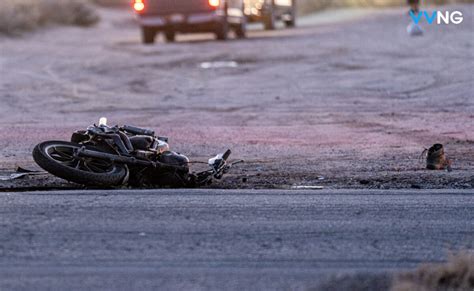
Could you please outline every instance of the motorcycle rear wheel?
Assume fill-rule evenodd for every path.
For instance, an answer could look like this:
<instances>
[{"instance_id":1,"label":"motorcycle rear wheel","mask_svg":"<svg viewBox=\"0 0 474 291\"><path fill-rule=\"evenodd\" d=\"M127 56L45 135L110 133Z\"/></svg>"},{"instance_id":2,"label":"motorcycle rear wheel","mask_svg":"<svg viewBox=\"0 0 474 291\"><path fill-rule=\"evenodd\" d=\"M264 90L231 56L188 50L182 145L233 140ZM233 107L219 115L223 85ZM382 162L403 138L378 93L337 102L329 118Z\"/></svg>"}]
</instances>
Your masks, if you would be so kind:
<instances>
[{"instance_id":1,"label":"motorcycle rear wheel","mask_svg":"<svg viewBox=\"0 0 474 291\"><path fill-rule=\"evenodd\" d=\"M74 151L82 147L83 145L71 142L59 141L48 141L38 144L33 151L33 158L38 165L45 170L54 175L69 181L84 185L101 186L116 186L122 184L128 174L128 170L125 165L115 164L111 162L103 160L89 158L85 157L77 158L73 155ZM91 146L85 146L90 150L101 151Z\"/></svg>"}]
</instances>

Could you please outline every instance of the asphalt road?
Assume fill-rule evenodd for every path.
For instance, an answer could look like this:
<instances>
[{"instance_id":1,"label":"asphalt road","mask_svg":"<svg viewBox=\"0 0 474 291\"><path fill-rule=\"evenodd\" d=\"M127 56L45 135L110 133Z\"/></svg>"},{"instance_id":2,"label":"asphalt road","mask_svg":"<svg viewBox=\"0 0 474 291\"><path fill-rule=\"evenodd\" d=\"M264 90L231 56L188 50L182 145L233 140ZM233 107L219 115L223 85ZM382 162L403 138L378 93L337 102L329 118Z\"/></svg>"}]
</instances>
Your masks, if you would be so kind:
<instances>
[{"instance_id":1,"label":"asphalt road","mask_svg":"<svg viewBox=\"0 0 474 291\"><path fill-rule=\"evenodd\" d=\"M389 190L381 191L331 190L309 191L274 190L204 190L132 190L112 191L96 190L0 193L0 290L90 290L158 290L303 290L315 288L330 275L359 273L382 274L416 266L421 262L444 260L449 249L473 248L474 236L474 190Z\"/></svg>"}]
</instances>

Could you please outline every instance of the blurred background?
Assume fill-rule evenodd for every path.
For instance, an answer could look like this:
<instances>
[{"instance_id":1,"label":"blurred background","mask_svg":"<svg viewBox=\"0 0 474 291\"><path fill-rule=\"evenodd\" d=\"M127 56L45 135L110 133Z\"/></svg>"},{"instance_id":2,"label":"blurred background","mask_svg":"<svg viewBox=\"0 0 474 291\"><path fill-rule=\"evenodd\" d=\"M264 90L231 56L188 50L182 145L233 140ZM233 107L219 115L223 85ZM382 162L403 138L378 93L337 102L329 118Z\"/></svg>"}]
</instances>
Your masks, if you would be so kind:
<instances>
[{"instance_id":1,"label":"blurred background","mask_svg":"<svg viewBox=\"0 0 474 291\"><path fill-rule=\"evenodd\" d=\"M127 8L130 4L130 0L11 0L11 1L0 1L0 33L10 35L14 35L53 23L58 24L88 26L95 24L101 20L97 11L98 6L108 7ZM351 7L357 8L362 7L376 7L401 6L406 5L406 0L298 0L298 13L301 15L307 14L326 9L334 8ZM441 5L457 3L473 3L474 0L431 0L429 1L423 1L423 5Z\"/></svg>"},{"instance_id":2,"label":"blurred background","mask_svg":"<svg viewBox=\"0 0 474 291\"><path fill-rule=\"evenodd\" d=\"M298 0L298 5L301 13L309 13L323 9L335 7L375 7L396 6L405 5L407 0ZM129 0L93 0L95 3L106 6L111 6L115 5L121 6L128 5ZM422 1L426 4L441 5L446 4L459 3L461 2L470 3L474 2L473 0L432 0L428 1Z\"/></svg>"}]
</instances>

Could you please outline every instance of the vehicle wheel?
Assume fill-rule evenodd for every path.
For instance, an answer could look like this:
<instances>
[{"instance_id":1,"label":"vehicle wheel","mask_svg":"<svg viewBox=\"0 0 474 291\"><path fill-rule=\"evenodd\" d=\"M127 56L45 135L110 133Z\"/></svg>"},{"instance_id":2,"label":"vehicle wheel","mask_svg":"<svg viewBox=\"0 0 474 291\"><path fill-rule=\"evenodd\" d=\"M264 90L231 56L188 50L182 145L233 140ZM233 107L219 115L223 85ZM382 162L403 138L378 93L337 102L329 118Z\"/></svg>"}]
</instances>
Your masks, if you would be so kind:
<instances>
[{"instance_id":1,"label":"vehicle wheel","mask_svg":"<svg viewBox=\"0 0 474 291\"><path fill-rule=\"evenodd\" d=\"M169 42L175 42L175 35L176 35L175 31L171 30L166 30L164 34L165 36L166 41Z\"/></svg>"},{"instance_id":2,"label":"vehicle wheel","mask_svg":"<svg viewBox=\"0 0 474 291\"><path fill-rule=\"evenodd\" d=\"M297 15L296 9L296 5L295 0L293 0L292 3L292 8L290 13L291 19L284 22L286 27L295 27L296 25L296 13Z\"/></svg>"},{"instance_id":3,"label":"vehicle wheel","mask_svg":"<svg viewBox=\"0 0 474 291\"><path fill-rule=\"evenodd\" d=\"M229 25L227 19L225 19L223 20L217 24L215 34L217 39L220 40L227 40L229 31Z\"/></svg>"},{"instance_id":4,"label":"vehicle wheel","mask_svg":"<svg viewBox=\"0 0 474 291\"><path fill-rule=\"evenodd\" d=\"M296 23L296 20L294 15L292 15L291 18L291 20L288 20L284 22L286 27L290 28L295 27Z\"/></svg>"},{"instance_id":5,"label":"vehicle wheel","mask_svg":"<svg viewBox=\"0 0 474 291\"><path fill-rule=\"evenodd\" d=\"M114 186L122 184L128 173L126 166L114 164L114 163L102 160L87 158L78 158L74 157L73 152L84 146L76 143L61 141L47 141L37 145L33 151L33 157L36 163L42 168L52 174L66 180L80 184L100 186ZM91 146L85 146L89 150L93 150L100 151Z\"/></svg>"},{"instance_id":6,"label":"vehicle wheel","mask_svg":"<svg viewBox=\"0 0 474 291\"><path fill-rule=\"evenodd\" d=\"M142 42L145 44L153 44L155 41L156 35L157 33L155 29L151 27L141 27L142 33Z\"/></svg>"},{"instance_id":7,"label":"vehicle wheel","mask_svg":"<svg viewBox=\"0 0 474 291\"><path fill-rule=\"evenodd\" d=\"M239 24L235 26L235 34L237 37L238 38L245 38L246 36L246 19L247 18L243 17L242 22Z\"/></svg>"},{"instance_id":8,"label":"vehicle wheel","mask_svg":"<svg viewBox=\"0 0 474 291\"><path fill-rule=\"evenodd\" d=\"M274 30L276 26L276 18L274 13L273 2L272 0L272 3L266 14L263 19L264 26L265 30Z\"/></svg>"}]
</instances>

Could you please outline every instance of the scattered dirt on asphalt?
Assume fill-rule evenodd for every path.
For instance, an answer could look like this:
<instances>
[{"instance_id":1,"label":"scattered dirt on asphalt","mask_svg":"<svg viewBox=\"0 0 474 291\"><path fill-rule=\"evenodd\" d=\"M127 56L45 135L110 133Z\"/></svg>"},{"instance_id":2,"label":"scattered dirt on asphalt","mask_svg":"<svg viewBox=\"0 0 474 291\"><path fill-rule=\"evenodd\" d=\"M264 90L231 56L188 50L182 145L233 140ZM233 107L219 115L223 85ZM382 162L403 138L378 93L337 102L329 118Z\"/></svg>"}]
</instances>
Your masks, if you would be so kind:
<instances>
[{"instance_id":1,"label":"scattered dirt on asphalt","mask_svg":"<svg viewBox=\"0 0 474 291\"><path fill-rule=\"evenodd\" d=\"M153 46L142 46L138 29L130 24L130 11L104 8L101 12L102 21L97 27L85 29L70 27L45 30L19 38L0 38L0 149L0 171L9 172L17 166L34 167L31 152L35 144L45 140L67 140L72 131L84 128L106 115L111 123L129 124L153 128L161 135L169 136L171 147L196 159L203 160L230 147L234 158L247 160L213 188L288 188L294 185L320 185L331 188L474 188L474 119L472 29L468 20L457 26L426 26L424 37L410 38L404 30L409 21L404 10L385 10L359 20L268 32L257 29L250 32L247 40L214 41L211 35L178 36L178 42L173 44L160 42ZM435 143L444 143L446 153L453 162L453 172L425 170L419 158L421 151ZM0 183L0 189L77 187L50 176L36 176ZM201 69L201 62L234 61L239 66L227 68ZM472 4L444 8L463 11L465 20L472 18Z\"/></svg>"}]
</instances>

